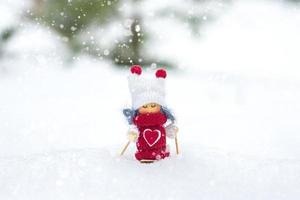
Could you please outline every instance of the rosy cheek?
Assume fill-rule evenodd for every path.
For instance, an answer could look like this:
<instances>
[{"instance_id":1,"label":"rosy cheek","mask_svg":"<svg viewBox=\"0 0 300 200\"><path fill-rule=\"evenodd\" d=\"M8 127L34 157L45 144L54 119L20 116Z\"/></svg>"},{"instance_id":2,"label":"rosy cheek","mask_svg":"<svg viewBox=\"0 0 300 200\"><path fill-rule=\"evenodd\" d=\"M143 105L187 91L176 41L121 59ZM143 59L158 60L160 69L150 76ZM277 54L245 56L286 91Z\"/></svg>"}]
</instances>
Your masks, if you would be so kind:
<instances>
[{"instance_id":1,"label":"rosy cheek","mask_svg":"<svg viewBox=\"0 0 300 200\"><path fill-rule=\"evenodd\" d=\"M155 108L153 111L155 113L156 113L160 112L160 109Z\"/></svg>"}]
</instances>

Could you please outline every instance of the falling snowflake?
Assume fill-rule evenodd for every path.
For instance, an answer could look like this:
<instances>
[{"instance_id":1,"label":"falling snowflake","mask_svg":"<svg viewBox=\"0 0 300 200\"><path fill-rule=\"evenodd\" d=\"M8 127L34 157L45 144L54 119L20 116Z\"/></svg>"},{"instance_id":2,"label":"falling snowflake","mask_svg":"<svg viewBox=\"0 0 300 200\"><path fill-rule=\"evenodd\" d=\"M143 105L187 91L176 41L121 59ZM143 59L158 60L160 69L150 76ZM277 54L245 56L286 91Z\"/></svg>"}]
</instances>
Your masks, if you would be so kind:
<instances>
[{"instance_id":1,"label":"falling snowflake","mask_svg":"<svg viewBox=\"0 0 300 200\"><path fill-rule=\"evenodd\" d=\"M140 32L141 28L140 29L140 25L136 25L135 27L135 31L138 32Z\"/></svg>"},{"instance_id":2,"label":"falling snowflake","mask_svg":"<svg viewBox=\"0 0 300 200\"><path fill-rule=\"evenodd\" d=\"M71 31L76 31L78 29L76 27L72 26L71 29Z\"/></svg>"},{"instance_id":3,"label":"falling snowflake","mask_svg":"<svg viewBox=\"0 0 300 200\"><path fill-rule=\"evenodd\" d=\"M150 67L152 69L156 69L157 68L157 64L156 63L152 63Z\"/></svg>"},{"instance_id":4,"label":"falling snowflake","mask_svg":"<svg viewBox=\"0 0 300 200\"><path fill-rule=\"evenodd\" d=\"M108 56L110 52L109 51L108 49L105 49L103 53L104 53L105 56Z\"/></svg>"}]
</instances>

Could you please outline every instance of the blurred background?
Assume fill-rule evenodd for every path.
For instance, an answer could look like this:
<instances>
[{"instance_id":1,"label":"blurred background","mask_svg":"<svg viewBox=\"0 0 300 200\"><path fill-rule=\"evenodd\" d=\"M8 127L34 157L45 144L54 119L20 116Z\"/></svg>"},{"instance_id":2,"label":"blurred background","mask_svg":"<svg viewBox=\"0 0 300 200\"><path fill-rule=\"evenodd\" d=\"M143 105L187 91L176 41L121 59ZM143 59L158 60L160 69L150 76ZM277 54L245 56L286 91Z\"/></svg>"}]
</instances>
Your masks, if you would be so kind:
<instances>
[{"instance_id":1,"label":"blurred background","mask_svg":"<svg viewBox=\"0 0 300 200\"><path fill-rule=\"evenodd\" d=\"M91 0L87 1L79 0L30 0L26 1L15 1L12 3L2 3L1 44L2 48L1 53L2 57L16 55L15 51L10 51L9 44L14 40L24 31L33 31L26 36L22 34L23 37L33 37L32 34L39 32L39 43L52 40L55 47L59 45L65 49L62 62L70 62L83 55L89 56L93 59L110 61L114 66L121 67L125 67L134 64L132 63L148 66L154 63L158 63L173 68L179 67L179 65L172 56L163 54L164 50L157 50L164 47L160 43L170 41L173 39L178 41L177 48L184 48L184 46L179 45L180 37L183 42L188 38L195 41L201 38L205 26L215 21L226 12L232 3L230 0L208 1L204 0L186 1L151 1L127 0L123 1L113 0ZM43 49L37 44L34 46L30 45L30 49L34 49L40 52ZM53 51L52 58L62 54ZM176 29L182 30L175 36ZM26 45L24 39L20 45ZM8 48L4 48L7 43ZM48 45L43 47L47 49Z\"/></svg>"},{"instance_id":2,"label":"blurred background","mask_svg":"<svg viewBox=\"0 0 300 200\"><path fill-rule=\"evenodd\" d=\"M0 199L52 199L135 199L139 197L145 199L249 199L266 200L299 199L300 195L300 42L300 1L294 0L0 0ZM154 73L155 69L162 67L167 68L167 105L174 113L179 129L178 138L181 155L175 156L174 140L168 140L171 150L171 158L151 165L139 165L134 158L135 145L131 144L123 157L117 155L127 140L128 125L121 109L131 107L130 93L127 87L127 75L132 64L143 65L143 72Z\"/></svg>"},{"instance_id":3,"label":"blurred background","mask_svg":"<svg viewBox=\"0 0 300 200\"><path fill-rule=\"evenodd\" d=\"M166 67L169 71L167 91L169 105L177 117L181 135L181 143L187 147L192 143L201 146L259 156L287 158L299 158L300 154L300 113L300 56L300 1L294 0L147 0L18 0L12 1L0 0L0 156L22 155L74 148L101 147L123 144L126 139L127 124L121 112L123 108L130 107L130 99L126 77L131 64L139 64L149 71L159 67Z\"/></svg>"}]
</instances>

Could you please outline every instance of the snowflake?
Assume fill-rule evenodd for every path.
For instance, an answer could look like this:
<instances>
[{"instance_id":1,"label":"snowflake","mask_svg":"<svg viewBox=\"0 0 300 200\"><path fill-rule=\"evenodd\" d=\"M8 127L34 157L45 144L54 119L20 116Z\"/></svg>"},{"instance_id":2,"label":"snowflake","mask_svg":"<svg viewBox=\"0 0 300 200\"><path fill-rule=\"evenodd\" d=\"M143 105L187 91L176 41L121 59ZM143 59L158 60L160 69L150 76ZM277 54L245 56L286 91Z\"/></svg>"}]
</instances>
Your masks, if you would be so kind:
<instances>
[{"instance_id":1,"label":"snowflake","mask_svg":"<svg viewBox=\"0 0 300 200\"><path fill-rule=\"evenodd\" d=\"M141 28L140 29L140 25L136 25L135 27L135 31L138 32L140 32Z\"/></svg>"},{"instance_id":2,"label":"snowflake","mask_svg":"<svg viewBox=\"0 0 300 200\"><path fill-rule=\"evenodd\" d=\"M152 69L156 69L157 68L157 64L156 63L152 63L150 67Z\"/></svg>"},{"instance_id":3,"label":"snowflake","mask_svg":"<svg viewBox=\"0 0 300 200\"><path fill-rule=\"evenodd\" d=\"M109 51L108 49L105 49L103 53L104 53L105 56L108 56L110 52Z\"/></svg>"},{"instance_id":4,"label":"snowflake","mask_svg":"<svg viewBox=\"0 0 300 200\"><path fill-rule=\"evenodd\" d=\"M78 29L76 27L72 26L71 29L71 31L76 31Z\"/></svg>"}]
</instances>

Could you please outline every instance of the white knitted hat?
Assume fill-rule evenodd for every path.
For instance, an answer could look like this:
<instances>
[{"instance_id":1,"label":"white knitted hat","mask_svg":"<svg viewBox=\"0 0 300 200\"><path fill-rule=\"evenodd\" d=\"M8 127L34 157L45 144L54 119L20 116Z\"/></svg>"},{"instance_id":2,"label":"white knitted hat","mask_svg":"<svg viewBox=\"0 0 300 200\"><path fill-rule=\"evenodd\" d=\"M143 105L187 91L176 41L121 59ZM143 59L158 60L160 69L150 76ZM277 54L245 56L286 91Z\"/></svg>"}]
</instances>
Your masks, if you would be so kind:
<instances>
[{"instance_id":1,"label":"white knitted hat","mask_svg":"<svg viewBox=\"0 0 300 200\"><path fill-rule=\"evenodd\" d=\"M132 105L133 109L137 109L145 104L150 103L156 103L162 106L165 106L165 85L166 71L163 69L158 69L156 72L155 76L151 77L144 77L141 75L142 71L142 68L138 65L133 65L130 70L131 72L128 78L129 87L131 94L132 101Z\"/></svg>"}]
</instances>

